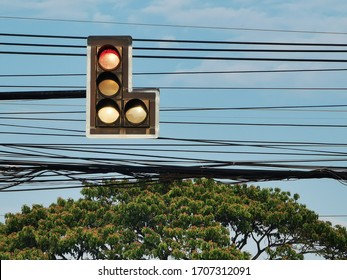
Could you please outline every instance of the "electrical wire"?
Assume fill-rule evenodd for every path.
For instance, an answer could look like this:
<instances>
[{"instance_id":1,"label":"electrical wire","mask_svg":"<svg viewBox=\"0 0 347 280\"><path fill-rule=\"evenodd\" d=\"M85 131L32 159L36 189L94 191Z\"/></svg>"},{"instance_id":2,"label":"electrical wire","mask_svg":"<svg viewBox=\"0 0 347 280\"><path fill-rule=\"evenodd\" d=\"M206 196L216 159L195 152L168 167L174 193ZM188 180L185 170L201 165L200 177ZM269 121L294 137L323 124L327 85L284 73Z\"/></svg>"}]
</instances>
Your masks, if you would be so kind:
<instances>
[{"instance_id":1,"label":"electrical wire","mask_svg":"<svg viewBox=\"0 0 347 280\"><path fill-rule=\"evenodd\" d=\"M160 122L161 124L178 125L201 125L208 126L206 125L219 126L250 126L265 127L263 126L270 127L292 127L313 128L346 128L347 125L343 124L306 124L284 123L257 123L235 122L212 122L190 121L165 121L161 120ZM47 121L68 122L85 122L84 119L60 118L50 118L16 117L1 117L0 115L0 119L13 120ZM1 134L9 133L1 131ZM20 131L19 134L23 134ZM42 135L41 133L37 135ZM12 132L15 133L17 132Z\"/></svg>"},{"instance_id":2,"label":"electrical wire","mask_svg":"<svg viewBox=\"0 0 347 280\"><path fill-rule=\"evenodd\" d=\"M236 87L220 86L216 87L212 86L168 86L160 85L159 87L160 89L173 90L209 90L207 91L214 90L265 90L288 91L341 91L346 91L347 87Z\"/></svg>"},{"instance_id":3,"label":"electrical wire","mask_svg":"<svg viewBox=\"0 0 347 280\"><path fill-rule=\"evenodd\" d=\"M261 45L284 46L294 46L327 47L347 47L347 44L341 43L323 43L301 42L276 42L254 41L233 41L211 40L198 40L176 39L170 39L140 38L133 38L134 42L159 43L164 43L199 44L210 44L233 45ZM55 35L47 34L34 34L12 33L0 33L0 37L18 37L35 38L58 39L70 39L85 40L88 38L85 36Z\"/></svg>"},{"instance_id":4,"label":"electrical wire","mask_svg":"<svg viewBox=\"0 0 347 280\"><path fill-rule=\"evenodd\" d=\"M271 73L287 73L310 72L330 72L347 71L347 68L322 68L318 69L287 69L265 70L233 70L211 71L183 71L149 72L137 72L133 73L134 76L155 75L180 75L215 74L248 74ZM86 76L86 74L62 74L56 73L58 74L0 74L0 78L12 78L33 77L69 77L82 76Z\"/></svg>"},{"instance_id":5,"label":"electrical wire","mask_svg":"<svg viewBox=\"0 0 347 280\"><path fill-rule=\"evenodd\" d=\"M193 25L188 25L166 24L151 23L129 22L112 21L90 20L62 19L54 18L30 17L7 16L0 16L1 19L16 20L22 20L45 21L61 22L80 23L91 23L119 25L142 26L153 27L168 28L181 28L188 29L186 28L197 29L227 30L231 31L234 30L241 31L264 32L269 32L292 33L317 34L342 35L346 35L346 32L328 31L299 30L279 29L252 28L240 27L211 26Z\"/></svg>"},{"instance_id":6,"label":"electrical wire","mask_svg":"<svg viewBox=\"0 0 347 280\"><path fill-rule=\"evenodd\" d=\"M133 58L148 59L184 60L206 60L229 61L249 61L268 62L272 61L279 62L295 62L318 63L346 63L347 61L346 59L321 59L313 58L315 59L297 58L283 58L261 57L227 57L205 56L180 56L174 55L170 56L160 55L133 55ZM47 52L34 52L12 51L0 51L0 54L13 55L28 55L51 56L65 56L86 57L86 54L80 53L69 53Z\"/></svg>"},{"instance_id":7,"label":"electrical wire","mask_svg":"<svg viewBox=\"0 0 347 280\"><path fill-rule=\"evenodd\" d=\"M293 127L314 128L346 128L347 126L347 125L341 124L304 124L282 123L255 123L223 122L203 122L183 121L160 121L161 124L180 125L199 125L226 126L254 126L261 127L265 126L270 127Z\"/></svg>"},{"instance_id":8,"label":"electrical wire","mask_svg":"<svg viewBox=\"0 0 347 280\"><path fill-rule=\"evenodd\" d=\"M346 112L346 110L312 110L315 109L325 109L346 108L347 104L331 104L329 105L299 105L277 106L260 106L238 107L185 107L163 107L159 110L162 112L180 112L203 111L236 111L240 110L253 111L253 110L268 111L279 110L277 111L285 110L283 111L292 110L296 110L304 112L326 112ZM49 114L84 114L86 111L23 111L12 111L10 112L0 112L0 116L3 115L27 115L38 114L42 115ZM27 104L24 105L27 106ZM42 104L39 105L42 106Z\"/></svg>"},{"instance_id":9,"label":"electrical wire","mask_svg":"<svg viewBox=\"0 0 347 280\"><path fill-rule=\"evenodd\" d=\"M263 168L278 169L288 168L297 169L318 169L309 174L320 177L324 176L341 180L345 180L344 166L328 166L320 164L327 162L346 162L346 153L334 149L338 147L346 147L344 143L247 141L236 141L197 139L178 139L159 137L159 141L169 141L174 143L146 143L142 146L150 145L156 149L140 149L138 144L129 145L104 146L94 149L90 146L67 146L59 144L52 146L2 146L20 151L0 150L0 170L14 164L19 167L28 169L28 173L19 178L23 184L58 182L66 184L70 179L64 180L50 177L46 180L42 179L35 179L36 174L45 175L37 172L62 172L61 176L75 172L84 175L116 173L127 174L137 178L148 176L156 180L173 173L182 174L183 178L198 174L212 176L209 170L201 170L201 168L212 169L223 178L234 179L244 175L245 170L239 171L241 175L225 175L226 170L215 170L219 167L226 169L239 165L246 167ZM330 44L270 42L244 42L177 40L133 39L137 42L170 42L190 44L230 44L285 46L300 46L311 47L311 49L266 49L190 48L162 48L138 46L133 47L138 51L190 51L219 52L228 51L233 52L240 51L251 52L287 52L294 53L301 52L346 52L346 49L312 49L312 47L346 47L346 44ZM242 151L233 149L224 152L228 154L260 155L277 156L273 159L263 160L231 161L200 157L162 155L163 149L158 149L160 145L168 147L209 147L210 150L196 150L192 149L180 152L206 152L206 154L223 154L222 150L213 151L211 148L229 147L234 148L250 147L255 150ZM248 110L307 110L328 108L335 109L346 105L321 106L287 106L230 108L226 107L186 108L163 108L161 112ZM345 87L306 87L177 87L165 86L160 88L167 90L275 90L346 91ZM308 124L274 123L193 122L170 122L163 120L161 124L219 125L276 126L346 128L345 124ZM84 137L84 131L66 128L43 127L34 125L13 124L13 128L31 129L35 131L39 129L66 132L61 134L55 133L50 134L19 131L8 132L2 131L2 134L13 134L35 136L51 136ZM316 68L310 69L251 70L233 71L222 70L218 71L195 71L161 72L163 74L184 74L257 73L325 71L346 71L347 69L337 68ZM11 112L4 112L0 118L7 121L11 120L26 121L69 121L84 122L84 119L62 118L49 118L40 116L43 112L28 112L27 115L38 115L38 118L26 117L22 118L11 116ZM236 60L232 57L190 56L163 56L134 54L136 58L181 59ZM262 58L242 57L241 60L313 62L347 62L343 59L322 59ZM3 43L2 45L24 47L86 48L81 45L27 43ZM85 74L61 74L13 74L5 74L0 77L6 78L15 77L50 77L85 76ZM64 36L25 34L13 34L8 36L39 38L62 39ZM6 54L51 55L51 52L20 52L12 51ZM29 87L48 87L43 85L18 85L16 80L17 85L0 85L0 87L17 87L22 88ZM259 176L259 180L277 179L277 175L268 173L267 178ZM15 186L15 178L6 175L6 183ZM159 75L160 72L141 72L136 75ZM302 175L303 173L291 173L290 178L312 175ZM285 155L297 157L307 155L307 158L278 158ZM85 37L68 36L63 39L86 39ZM322 150L312 149L320 145L331 149ZM85 54L72 53L68 52L69 56L85 56ZM79 90L80 96L85 98L85 90ZM167 149L166 152L179 153L176 149ZM67 53L53 52L56 57ZM25 112L17 112L13 115L25 115ZM81 113L82 111L66 111L65 115L69 112ZM250 170L252 176L259 172ZM266 152L255 149L267 148ZM11 123L1 125L11 127ZM77 87L61 85L59 87ZM186 165L182 170L179 165ZM71 183L76 180L71 176ZM60 115L65 112L55 112ZM167 166L174 163L177 166ZM7 36L2 32L0 36ZM77 153L73 157L70 153ZM183 141L192 143L179 143ZM27 92L28 97L32 94ZM245 178L250 180L255 178Z\"/></svg>"},{"instance_id":10,"label":"electrical wire","mask_svg":"<svg viewBox=\"0 0 347 280\"><path fill-rule=\"evenodd\" d=\"M291 53L343 53L347 52L347 49L306 49L273 49L275 48L267 49L253 49L239 48L235 49L225 48L193 48L171 47L147 47L135 46L131 48L136 51L136 50L145 51L156 51L191 52L202 52L206 53L211 52L215 53L222 52L263 52L267 53L272 52L276 53L280 52ZM86 49L85 45L58 44L26 43L1 42L0 42L0 45L6 46L19 47L25 47L60 48L71 48Z\"/></svg>"}]
</instances>

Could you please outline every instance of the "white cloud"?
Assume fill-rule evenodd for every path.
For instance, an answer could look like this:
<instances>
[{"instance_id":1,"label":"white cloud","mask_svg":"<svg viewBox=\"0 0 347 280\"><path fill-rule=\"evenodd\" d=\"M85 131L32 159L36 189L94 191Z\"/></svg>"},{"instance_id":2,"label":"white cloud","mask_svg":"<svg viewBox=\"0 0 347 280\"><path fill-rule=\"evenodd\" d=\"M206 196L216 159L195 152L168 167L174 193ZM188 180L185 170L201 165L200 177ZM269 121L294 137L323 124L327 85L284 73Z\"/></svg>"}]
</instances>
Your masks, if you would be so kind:
<instances>
[{"instance_id":1,"label":"white cloud","mask_svg":"<svg viewBox=\"0 0 347 280\"><path fill-rule=\"evenodd\" d=\"M325 31L345 31L347 19L342 11L347 10L347 2L341 4L340 0L318 1L313 0L301 1L257 1L253 0L245 1L233 1L226 3L191 0L187 1L181 0L168 0L162 1L154 0L146 7L132 15L132 19L136 17L142 21L153 22L152 18L162 18L162 23L184 25L217 26L231 28L235 27L245 28L276 29ZM263 36L267 33L258 33ZM291 34L287 33L287 37Z\"/></svg>"},{"instance_id":2,"label":"white cloud","mask_svg":"<svg viewBox=\"0 0 347 280\"><path fill-rule=\"evenodd\" d=\"M105 14L103 14L99 12L98 12L93 15L92 14L92 19L93 21L108 22L112 22L114 20L113 16Z\"/></svg>"},{"instance_id":3,"label":"white cloud","mask_svg":"<svg viewBox=\"0 0 347 280\"><path fill-rule=\"evenodd\" d=\"M13 0L15 1L2 0L1 6L6 8L6 14L11 15L15 14L17 15L21 13L25 16L33 17L42 17L64 19L69 19L84 20L96 18L105 19L111 19L113 18L106 14L110 11L106 10L104 14L101 9L103 5L112 5L113 8L113 1L107 0L108 1L94 0L47 0L43 1L35 0L30 0L26 1L22 0Z\"/></svg>"}]
</instances>

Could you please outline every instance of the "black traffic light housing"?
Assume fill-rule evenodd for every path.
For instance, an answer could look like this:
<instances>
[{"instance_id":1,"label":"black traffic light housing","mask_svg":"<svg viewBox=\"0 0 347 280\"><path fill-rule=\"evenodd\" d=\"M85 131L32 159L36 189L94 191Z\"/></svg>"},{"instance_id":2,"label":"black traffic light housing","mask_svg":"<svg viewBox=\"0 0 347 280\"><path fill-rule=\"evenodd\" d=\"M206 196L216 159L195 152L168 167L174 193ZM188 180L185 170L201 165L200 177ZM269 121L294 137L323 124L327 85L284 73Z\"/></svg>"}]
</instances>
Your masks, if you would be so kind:
<instances>
[{"instance_id":1,"label":"black traffic light housing","mask_svg":"<svg viewBox=\"0 0 347 280\"><path fill-rule=\"evenodd\" d=\"M87 50L87 102L86 135L91 138L157 138L159 129L159 89L146 88L133 90L132 85L132 38L129 36L89 36Z\"/></svg>"}]
</instances>

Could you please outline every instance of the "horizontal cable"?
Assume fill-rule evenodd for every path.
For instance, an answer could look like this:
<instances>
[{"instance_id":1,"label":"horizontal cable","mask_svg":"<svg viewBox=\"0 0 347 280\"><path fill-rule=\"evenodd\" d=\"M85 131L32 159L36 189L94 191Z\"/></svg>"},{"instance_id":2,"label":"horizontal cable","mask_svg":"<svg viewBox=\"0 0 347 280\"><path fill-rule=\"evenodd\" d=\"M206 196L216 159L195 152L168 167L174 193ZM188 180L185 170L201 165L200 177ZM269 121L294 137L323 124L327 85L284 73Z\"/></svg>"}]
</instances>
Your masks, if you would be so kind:
<instances>
[{"instance_id":1,"label":"horizontal cable","mask_svg":"<svg viewBox=\"0 0 347 280\"><path fill-rule=\"evenodd\" d=\"M11 55L31 55L48 56L70 56L81 57L85 57L86 55L87 54L73 53L67 53L49 52L28 52L10 51L0 51L0 54Z\"/></svg>"},{"instance_id":2,"label":"horizontal cable","mask_svg":"<svg viewBox=\"0 0 347 280\"><path fill-rule=\"evenodd\" d=\"M58 74L0 74L0 78L10 78L15 77L13 78L24 77L67 77L82 76L86 76L86 74L72 74L74 73L68 74L62 74L56 73Z\"/></svg>"},{"instance_id":3,"label":"horizontal cable","mask_svg":"<svg viewBox=\"0 0 347 280\"><path fill-rule=\"evenodd\" d=\"M307 127L316 128L314 127L321 128L346 128L347 126L347 125L333 124L303 124L275 123L243 123L221 122L199 122L177 121L160 121L160 123L164 124L185 125L206 125L233 126L254 126L283 127Z\"/></svg>"},{"instance_id":4,"label":"horizontal cable","mask_svg":"<svg viewBox=\"0 0 347 280\"><path fill-rule=\"evenodd\" d=\"M40 114L38 115L45 114L55 114L53 115L60 114L82 114L86 112L84 111L20 111L22 112L17 111L15 112L0 112L0 115L35 115ZM42 106L46 106L46 103L45 105ZM26 106L25 104L24 106Z\"/></svg>"},{"instance_id":5,"label":"horizontal cable","mask_svg":"<svg viewBox=\"0 0 347 280\"><path fill-rule=\"evenodd\" d=\"M140 47L134 46L132 50L153 51L163 51L186 52L246 52L271 52L277 53L275 52L296 53L343 53L347 52L347 49L272 49L251 49L239 48L235 49L225 48L190 48L168 47ZM86 45L57 44L20 43L6 42L0 42L0 45L7 46L32 47L55 48L73 48L86 49Z\"/></svg>"},{"instance_id":6,"label":"horizontal cable","mask_svg":"<svg viewBox=\"0 0 347 280\"><path fill-rule=\"evenodd\" d=\"M109 151L113 151L150 152L161 152L184 153L190 153L213 154L232 154L255 155L265 155L288 156L305 156L325 158L328 157L334 157L329 159L329 161L335 161L333 160L341 161L341 156L342 157L346 157L347 153L332 154L324 153L283 152L273 152L243 151L230 151L225 149L221 150L181 149L175 149L145 148L123 147L119 148L115 147L110 148L100 147L86 147L72 146L69 148L64 148L63 151L77 153L88 153L98 154L98 150ZM42 152L46 147L22 145L15 144L10 146L8 145L3 145L4 148L12 148L24 150L28 150L29 147L31 152L36 152L38 156L44 157L45 153ZM0 151L3 155L1 156L8 155L12 157L19 154L15 153L6 151ZM53 150L57 151L61 151L62 147L58 145L54 146L50 146ZM316 160L311 158L310 161L321 161L321 159ZM292 162L300 162L300 160L295 160ZM279 162L276 160L271 160L274 162ZM36 154L31 155L36 157ZM21 156L25 156L22 153ZM344 161L346 159L342 159Z\"/></svg>"},{"instance_id":7,"label":"horizontal cable","mask_svg":"<svg viewBox=\"0 0 347 280\"><path fill-rule=\"evenodd\" d=\"M23 100L30 99L28 100L36 99L40 100L49 99L56 99L77 98L86 98L86 90L62 90L58 91L32 91L0 92L0 100ZM65 105L69 107L69 104Z\"/></svg>"},{"instance_id":8,"label":"horizontal cable","mask_svg":"<svg viewBox=\"0 0 347 280\"><path fill-rule=\"evenodd\" d=\"M229 86L221 87L193 86L169 86L157 85L156 87L161 89L172 90L234 90L261 90L274 91L272 90L281 91L346 91L347 87L227 87ZM80 90L72 91L66 91L66 95L63 91L38 91L6 92L0 92L0 100L32 99L39 99L62 98L85 98L85 90ZM53 86L45 85L0 85L0 88L83 88L86 86L75 86L51 85ZM145 88L149 86L138 87L141 88Z\"/></svg>"},{"instance_id":9,"label":"horizontal cable","mask_svg":"<svg viewBox=\"0 0 347 280\"><path fill-rule=\"evenodd\" d=\"M347 47L347 44L339 43L326 43L292 42L276 42L254 41L228 41L206 40L192 40L170 39L144 39L136 38L132 40L134 41L143 42L149 42L170 43L174 43L197 44L210 44L233 45L260 45L283 46L295 46L328 47Z\"/></svg>"},{"instance_id":10,"label":"horizontal cable","mask_svg":"<svg viewBox=\"0 0 347 280\"><path fill-rule=\"evenodd\" d=\"M134 75L186 75L207 74L237 74L268 73L285 73L306 72L320 72L347 71L347 68L327 68L325 69L289 69L267 70L232 70L210 71L182 71L160 72L136 72L132 74Z\"/></svg>"},{"instance_id":11,"label":"horizontal cable","mask_svg":"<svg viewBox=\"0 0 347 280\"><path fill-rule=\"evenodd\" d=\"M289 49L250 49L240 48L236 49L218 48L188 48L168 47L133 47L134 50L155 51L170 51L177 52L175 51L184 52L239 52L264 52L269 53L267 52L274 53L281 52L288 53L343 53L347 52L347 50L345 49Z\"/></svg>"},{"instance_id":12,"label":"horizontal cable","mask_svg":"<svg viewBox=\"0 0 347 280\"><path fill-rule=\"evenodd\" d=\"M184 125L212 125L217 126L215 125L222 126L256 126L279 127L300 127L321 128L346 128L347 125L341 124L305 124L283 123L250 123L228 122L204 122L182 121L160 121L160 124ZM60 121L77 122L84 122L86 119L58 118L42 118L20 117L0 117L0 119L13 120L19 120L42 121L57 121L62 122Z\"/></svg>"},{"instance_id":13,"label":"horizontal cable","mask_svg":"<svg viewBox=\"0 0 347 280\"><path fill-rule=\"evenodd\" d=\"M274 58L266 57L268 58L246 57L224 57L192 56L173 56L145 55L134 55L133 58L156 59L167 59L172 60L170 59L181 60L212 60L235 61L265 61L270 62L268 61L287 62L305 62L334 63L346 63L347 61L346 59L315 59L293 58Z\"/></svg>"},{"instance_id":14,"label":"horizontal cable","mask_svg":"<svg viewBox=\"0 0 347 280\"><path fill-rule=\"evenodd\" d=\"M38 118L30 117L12 117L8 116L10 117L0 117L0 119L5 120L22 120L39 121L56 121L61 122L59 121L77 122L83 122L86 120L84 119L63 118L46 118L36 117Z\"/></svg>"},{"instance_id":15,"label":"horizontal cable","mask_svg":"<svg viewBox=\"0 0 347 280\"><path fill-rule=\"evenodd\" d=\"M346 59L315 59L293 58L273 58L269 57L265 58L253 57L220 57L198 56L176 56L142 55L133 55L133 58L150 59L165 59L174 60L172 59L179 60L208 60L231 61L256 61L267 62L271 61L282 62L307 62L314 63L312 62L319 63L346 63L347 61ZM51 56L68 56L85 57L87 54L77 53L69 53L47 52L31 52L9 51L0 51L0 54L11 55L28 55Z\"/></svg>"},{"instance_id":16,"label":"horizontal cable","mask_svg":"<svg viewBox=\"0 0 347 280\"><path fill-rule=\"evenodd\" d=\"M275 42L253 41L233 41L211 40L189 40L171 39L139 38L133 38L133 42L139 42L172 43L201 44L210 44L233 45L263 45L286 46L304 46L327 47L347 47L347 44L339 43L320 43L298 42ZM0 33L0 36L5 37L22 37L37 38L60 39L72 39L85 40L88 38L85 36L69 36L45 34L30 34L8 33Z\"/></svg>"},{"instance_id":17,"label":"horizontal cable","mask_svg":"<svg viewBox=\"0 0 347 280\"><path fill-rule=\"evenodd\" d=\"M79 135L75 134L74 135L68 134L48 133L41 133L35 132L37 133L31 132L33 133L27 132L22 132L16 131L18 132L10 131L0 131L0 134L5 135L22 135L33 136L40 137L45 136L62 137L85 137L85 135L84 134Z\"/></svg>"},{"instance_id":18,"label":"horizontal cable","mask_svg":"<svg viewBox=\"0 0 347 280\"><path fill-rule=\"evenodd\" d=\"M26 128L31 129L48 130L59 131L70 132L83 133L86 131L80 130L70 129L54 128L50 127L32 126L21 125L11 124L1 124L0 122L0 126L5 127L9 127Z\"/></svg>"},{"instance_id":19,"label":"horizontal cable","mask_svg":"<svg viewBox=\"0 0 347 280\"><path fill-rule=\"evenodd\" d=\"M162 112L183 112L188 111L186 112L195 111L222 111L245 110L270 110L270 111L274 110L278 110L297 109L304 112L305 111L310 112L312 111L317 112L317 110L311 110L313 109L342 108L346 108L347 104L334 104L330 105L302 105L280 106L264 106L242 107L189 107L191 108L185 107L176 107L172 108L168 107L163 107L159 110ZM13 111L11 112L0 112L0 115L23 115L44 114L84 114L86 111ZM328 112L346 112L346 110L328 110ZM303 110L307 108L309 110ZM27 104L24 105L27 106Z\"/></svg>"},{"instance_id":20,"label":"horizontal cable","mask_svg":"<svg viewBox=\"0 0 347 280\"><path fill-rule=\"evenodd\" d=\"M6 16L2 15L4 16L0 16L1 19L16 20L23 20L46 21L61 22L84 23L90 23L119 25L140 26L167 28L182 28L201 29L224 30L252 31L255 32L269 32L292 33L319 34L342 35L346 35L346 32L328 31L320 31L300 30L278 29L253 28L239 27L212 26L194 25L188 25L166 24L151 23L135 22L126 22L112 21L90 20L63 19L53 18L26 17L12 16Z\"/></svg>"},{"instance_id":21,"label":"horizontal cable","mask_svg":"<svg viewBox=\"0 0 347 280\"><path fill-rule=\"evenodd\" d=\"M244 107L213 107L191 108L162 108L161 111L166 112L171 112L192 111L216 111L223 110L221 111L228 110L271 110L292 109L306 109L327 108L342 108L347 107L347 104L343 105L344 104L334 104L332 105L302 105L280 106L266 106Z\"/></svg>"},{"instance_id":22,"label":"horizontal cable","mask_svg":"<svg viewBox=\"0 0 347 280\"><path fill-rule=\"evenodd\" d=\"M323 68L319 69L288 69L266 70L232 70L210 71L184 71L150 72L136 72L132 74L136 76L139 75L185 75L208 74L231 74L264 73L284 73L307 72L330 72L347 71L347 68ZM65 74L59 73L54 74L0 74L0 78L35 77L67 77L82 76L86 76L86 74L78 73Z\"/></svg>"},{"instance_id":23,"label":"horizontal cable","mask_svg":"<svg viewBox=\"0 0 347 280\"><path fill-rule=\"evenodd\" d=\"M197 86L159 86L157 87L161 89L180 90L280 90L301 91L346 91L347 87L226 87L228 86L221 87L217 87Z\"/></svg>"},{"instance_id":24,"label":"horizontal cable","mask_svg":"<svg viewBox=\"0 0 347 280\"><path fill-rule=\"evenodd\" d=\"M191 144L177 144L177 142L194 143L193 146L201 146L212 145L221 146L221 147L226 145L231 146L236 146L240 145L245 146L254 145L255 147L259 147L264 145L279 146L334 146L338 147L340 146L347 147L347 143L327 142L320 142L286 141L270 141L262 140L264 141L250 140L210 139L179 138L166 137L161 136L157 139L166 142L175 142L170 144L159 143L151 144L141 143L141 146L170 146L191 146ZM19 144L7 143L0 143L0 145L7 146L20 146L38 148L43 147L53 147L59 149L59 147L67 147L74 148L72 147L95 149L103 149L107 148L112 149L119 147L127 147L138 146L138 144L132 143L105 144L99 143L97 147L93 144L82 143L74 144L62 144L64 143L55 144L49 143L51 144L23 143Z\"/></svg>"},{"instance_id":25,"label":"horizontal cable","mask_svg":"<svg viewBox=\"0 0 347 280\"><path fill-rule=\"evenodd\" d=\"M312 155L321 156L332 156L337 157L346 156L347 153L307 149L289 148L302 145L306 146L345 146L344 144L332 143L328 144L320 143L303 143L287 142L289 144L272 142L274 143L247 141L239 141L227 143L210 141L191 141L194 139L188 139L185 141L196 142L193 144L180 144L176 143L168 144L164 144L160 143L156 144L141 144L141 146L146 147L210 147L244 147L275 149L286 150L286 152L270 152L265 153L259 152L246 152L240 151L235 153L240 154L251 154L256 155L256 154L279 155L293 155L297 156L301 155L314 156ZM138 151L142 149L127 148L129 147L138 146L137 144L118 144L114 148L110 148L110 145L99 144L98 146L85 144L86 145L57 145L13 144L1 144L5 147L12 147L21 149L26 148L35 149L39 149L42 155L41 149L51 149L62 152L62 151L78 153L83 152L81 153L105 154L109 155L114 153L115 150L126 151L124 150ZM145 149L144 152L155 151L152 149ZM234 151L229 153L234 154ZM224 151L228 152L224 149ZM116 148L121 147L123 148Z\"/></svg>"},{"instance_id":26,"label":"horizontal cable","mask_svg":"<svg viewBox=\"0 0 347 280\"><path fill-rule=\"evenodd\" d=\"M202 177L224 179L237 180L241 179L247 181L260 181L292 179L310 179L329 178L339 180L345 180L347 177L347 173L344 166L342 171L324 168L321 168L313 170L286 170L252 169L218 168L211 168L200 166L176 166L168 165L146 166L112 165L108 163L95 165L95 164L85 165L66 163L55 163L39 161L25 162L26 168L30 168L36 171L45 171L49 170L53 171L66 171L71 172L75 171L80 172L82 171L90 174L95 173L107 173L112 172L122 174L139 176L140 175L145 176L157 174L163 178L172 176L172 174L178 174L184 178L200 178Z\"/></svg>"},{"instance_id":27,"label":"horizontal cable","mask_svg":"<svg viewBox=\"0 0 347 280\"><path fill-rule=\"evenodd\" d=\"M66 85L1 85L0 83L0 88L76 88L80 89L85 88L85 84L84 86Z\"/></svg>"},{"instance_id":28,"label":"horizontal cable","mask_svg":"<svg viewBox=\"0 0 347 280\"><path fill-rule=\"evenodd\" d=\"M4 42L0 42L0 45L6 46L10 46L29 47L33 47L56 48L73 48L86 49L86 46L84 45L79 45L61 44L50 44L44 43L46 44L40 43L22 43Z\"/></svg>"},{"instance_id":29,"label":"horizontal cable","mask_svg":"<svg viewBox=\"0 0 347 280\"><path fill-rule=\"evenodd\" d=\"M15 33L0 33L0 36L7 37L22 37L35 38L39 38L58 39L74 39L81 40L85 40L88 38L85 36L77 36L61 35L57 35L39 34L33 34ZM0 17L1 19L1 15Z\"/></svg>"}]
</instances>

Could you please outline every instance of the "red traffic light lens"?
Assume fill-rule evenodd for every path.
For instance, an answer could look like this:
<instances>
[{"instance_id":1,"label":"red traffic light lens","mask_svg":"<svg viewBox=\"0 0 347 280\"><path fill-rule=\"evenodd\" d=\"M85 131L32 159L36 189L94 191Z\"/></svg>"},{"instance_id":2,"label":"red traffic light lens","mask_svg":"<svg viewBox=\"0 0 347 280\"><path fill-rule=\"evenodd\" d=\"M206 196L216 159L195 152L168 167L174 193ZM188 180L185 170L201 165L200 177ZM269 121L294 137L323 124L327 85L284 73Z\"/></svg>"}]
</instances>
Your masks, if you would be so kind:
<instances>
[{"instance_id":1,"label":"red traffic light lens","mask_svg":"<svg viewBox=\"0 0 347 280\"><path fill-rule=\"evenodd\" d=\"M115 47L106 45L108 46L101 47L98 54L98 62L100 66L100 67L107 71L110 71L115 69L119 67L121 60L120 55L116 48Z\"/></svg>"}]
</instances>

